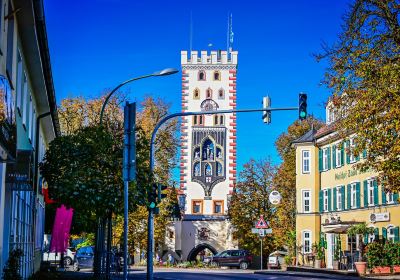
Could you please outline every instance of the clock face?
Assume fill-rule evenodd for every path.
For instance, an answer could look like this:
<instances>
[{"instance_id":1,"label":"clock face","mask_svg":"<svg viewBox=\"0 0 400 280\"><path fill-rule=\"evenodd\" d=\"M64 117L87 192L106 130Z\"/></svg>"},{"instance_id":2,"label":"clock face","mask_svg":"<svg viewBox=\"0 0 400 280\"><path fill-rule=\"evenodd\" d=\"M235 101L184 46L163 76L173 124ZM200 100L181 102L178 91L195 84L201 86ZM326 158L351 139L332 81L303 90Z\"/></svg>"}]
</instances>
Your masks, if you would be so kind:
<instances>
[{"instance_id":1,"label":"clock face","mask_svg":"<svg viewBox=\"0 0 400 280\"><path fill-rule=\"evenodd\" d=\"M211 99L208 99L204 100L201 104L201 110L204 111L214 111L218 109L219 108L218 104L213 100Z\"/></svg>"}]
</instances>

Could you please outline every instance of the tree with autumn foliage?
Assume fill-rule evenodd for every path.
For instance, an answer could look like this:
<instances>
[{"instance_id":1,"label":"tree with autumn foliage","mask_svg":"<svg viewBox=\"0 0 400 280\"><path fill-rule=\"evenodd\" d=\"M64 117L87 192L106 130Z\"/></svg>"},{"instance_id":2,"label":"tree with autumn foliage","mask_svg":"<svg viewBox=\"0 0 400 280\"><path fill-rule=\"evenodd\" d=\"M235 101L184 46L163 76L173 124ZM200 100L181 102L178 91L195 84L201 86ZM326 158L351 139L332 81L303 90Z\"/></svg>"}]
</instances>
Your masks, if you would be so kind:
<instances>
[{"instance_id":1,"label":"tree with autumn foliage","mask_svg":"<svg viewBox=\"0 0 400 280\"><path fill-rule=\"evenodd\" d=\"M238 242L240 248L246 249L256 255L260 255L260 242L258 236L252 233L251 230L262 214L266 221L270 222L272 229L276 226L274 215L274 207L270 204L268 196L273 188L273 179L276 169L270 160L265 160L257 161L253 159L244 165L239 177L240 179L235 188L235 191L231 198L228 213L232 224L235 230L234 235ZM272 235L265 236L265 246L263 246L263 255L267 255L275 248Z\"/></svg>"},{"instance_id":2,"label":"tree with autumn foliage","mask_svg":"<svg viewBox=\"0 0 400 280\"><path fill-rule=\"evenodd\" d=\"M273 182L274 188L279 191L282 197L281 203L276 208L276 214L278 222L278 227L274 230L277 236L283 237L276 240L276 245L280 247L288 243L286 234L296 229L295 228L296 202L296 154L295 149L292 145L292 142L302 136L312 128L317 130L324 125L320 120L316 119L312 116L310 116L305 120L301 121L297 120L288 127L287 131L281 134L275 142L275 146L282 161L274 175Z\"/></svg>"},{"instance_id":3,"label":"tree with autumn foliage","mask_svg":"<svg viewBox=\"0 0 400 280\"><path fill-rule=\"evenodd\" d=\"M400 191L400 122L400 13L400 0L356 0L351 6L349 12L345 15L343 29L336 43L332 46L324 46L324 53L317 55L317 59L327 59L330 64L325 77L325 83L333 91L333 99L336 112L336 122L335 127L344 139L354 134L357 138L355 147L350 152L357 156L366 150L368 155L365 160L360 162L357 167L363 170L371 168L379 173L379 180L385 187L387 191Z\"/></svg>"}]
</instances>

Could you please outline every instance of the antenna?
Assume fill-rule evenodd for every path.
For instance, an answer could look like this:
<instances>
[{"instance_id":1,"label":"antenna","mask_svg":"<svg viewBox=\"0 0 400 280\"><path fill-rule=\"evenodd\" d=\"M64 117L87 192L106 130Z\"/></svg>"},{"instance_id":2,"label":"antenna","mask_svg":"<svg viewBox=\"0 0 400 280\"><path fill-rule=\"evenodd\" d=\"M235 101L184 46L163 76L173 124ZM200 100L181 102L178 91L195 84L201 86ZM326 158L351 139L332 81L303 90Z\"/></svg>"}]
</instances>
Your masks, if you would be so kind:
<instances>
[{"instance_id":1,"label":"antenna","mask_svg":"<svg viewBox=\"0 0 400 280\"><path fill-rule=\"evenodd\" d=\"M192 10L190 12L190 40L189 38L190 42L190 53L192 50L192 37L193 29Z\"/></svg>"}]
</instances>

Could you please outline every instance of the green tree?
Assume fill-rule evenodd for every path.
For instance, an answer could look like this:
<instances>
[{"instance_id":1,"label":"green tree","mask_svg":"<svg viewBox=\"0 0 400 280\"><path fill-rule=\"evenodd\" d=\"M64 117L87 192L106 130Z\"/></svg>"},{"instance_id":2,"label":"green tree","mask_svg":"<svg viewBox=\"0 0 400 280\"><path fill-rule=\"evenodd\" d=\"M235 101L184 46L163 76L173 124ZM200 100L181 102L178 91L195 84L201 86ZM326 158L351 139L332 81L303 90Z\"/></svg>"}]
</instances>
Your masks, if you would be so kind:
<instances>
[{"instance_id":1,"label":"green tree","mask_svg":"<svg viewBox=\"0 0 400 280\"><path fill-rule=\"evenodd\" d=\"M400 152L400 92L399 88L400 80L400 27L399 22L400 0L356 0L351 6L349 11L344 18L343 29L336 43L332 46L324 46L324 53L317 55L317 59L327 59L329 63L325 78L326 85L332 89L334 105L337 110L336 117L338 117L336 127L344 138L355 133L357 137L356 146L350 150L355 155L359 155L366 149L366 159L357 165L358 168L365 169L371 168L379 173L379 179L389 191L400 191L400 160L398 156Z\"/></svg>"},{"instance_id":2,"label":"green tree","mask_svg":"<svg viewBox=\"0 0 400 280\"><path fill-rule=\"evenodd\" d=\"M258 236L252 233L251 230L262 214L265 220L271 223L273 229L276 225L275 220L273 217L274 208L268 200L268 196L273 187L273 177L276 170L270 160L266 160L256 161L252 159L244 165L243 170L240 174L240 180L237 184L234 193L231 198L228 214L235 229L234 235L239 243L239 247L250 251L254 254L260 254L260 242ZM274 248L272 235L268 235L264 240L263 253L265 255L269 254Z\"/></svg>"},{"instance_id":3,"label":"green tree","mask_svg":"<svg viewBox=\"0 0 400 280\"><path fill-rule=\"evenodd\" d=\"M281 236L281 238L276 239L276 245L280 247L289 243L288 236L286 233L291 232L295 230L296 200L296 154L295 149L291 143L313 128L317 130L324 125L322 122L310 115L305 121L296 121L289 126L286 132L282 133L275 142L275 146L282 161L277 170L274 176L273 181L274 188L279 191L282 197L282 201L276 208L276 215L280 225L275 230L276 236Z\"/></svg>"}]
</instances>

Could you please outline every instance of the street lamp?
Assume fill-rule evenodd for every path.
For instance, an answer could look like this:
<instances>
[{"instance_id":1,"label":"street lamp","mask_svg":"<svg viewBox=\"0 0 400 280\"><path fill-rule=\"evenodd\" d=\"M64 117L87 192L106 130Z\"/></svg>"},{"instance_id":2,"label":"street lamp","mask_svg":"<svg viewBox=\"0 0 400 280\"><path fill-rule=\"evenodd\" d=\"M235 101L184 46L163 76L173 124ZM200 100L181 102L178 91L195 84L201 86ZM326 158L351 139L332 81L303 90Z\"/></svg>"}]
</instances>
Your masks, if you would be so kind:
<instances>
[{"instance_id":1,"label":"street lamp","mask_svg":"<svg viewBox=\"0 0 400 280\"><path fill-rule=\"evenodd\" d=\"M178 70L174 68L167 68L160 71L154 72L154 73L141 76L133 78L123 82L113 89L107 96L102 106L100 114L100 126L102 123L102 121L105 108L109 100L113 93L126 84L134 81L150 77L160 76L164 76L174 74L178 72Z\"/></svg>"}]
</instances>

